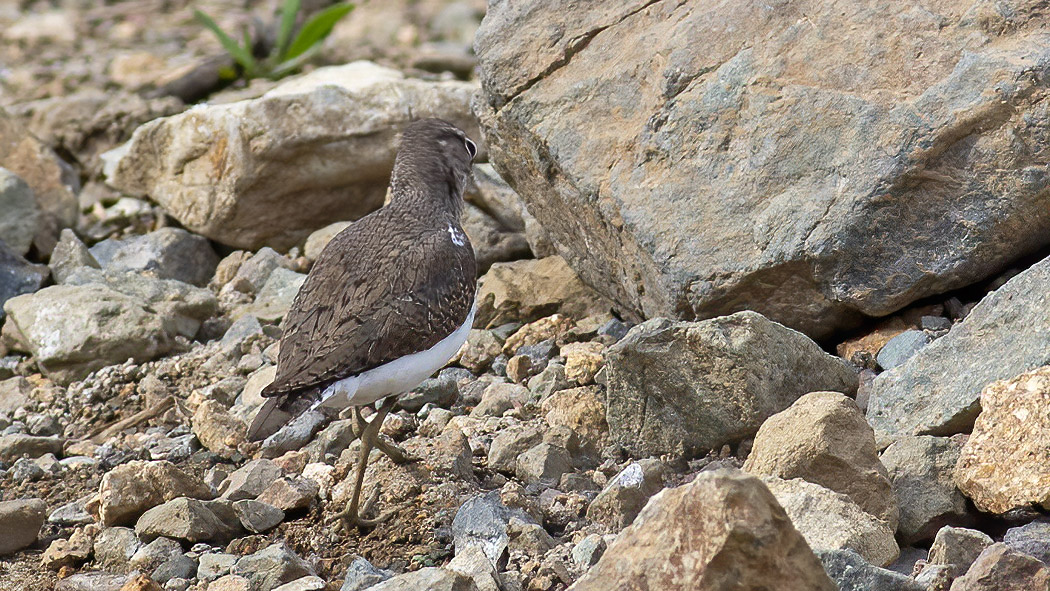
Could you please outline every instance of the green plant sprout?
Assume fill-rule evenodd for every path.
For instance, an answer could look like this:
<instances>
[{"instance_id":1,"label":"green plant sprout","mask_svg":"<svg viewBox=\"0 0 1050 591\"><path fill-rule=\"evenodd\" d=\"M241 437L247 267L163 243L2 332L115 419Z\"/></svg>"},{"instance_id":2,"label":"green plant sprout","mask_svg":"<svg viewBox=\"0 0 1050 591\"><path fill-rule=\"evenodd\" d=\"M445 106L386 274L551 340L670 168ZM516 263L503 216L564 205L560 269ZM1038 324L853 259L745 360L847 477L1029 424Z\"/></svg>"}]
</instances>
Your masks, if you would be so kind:
<instances>
[{"instance_id":1,"label":"green plant sprout","mask_svg":"<svg viewBox=\"0 0 1050 591\"><path fill-rule=\"evenodd\" d=\"M243 46L221 29L211 17L199 9L194 10L195 18L204 26L213 32L224 48L241 68L244 79L263 78L276 79L292 73L315 55L320 49L323 41L332 31L337 22L347 15L354 7L353 3L339 2L317 13L306 21L293 40L292 34L301 5L301 0L285 0L281 9L280 25L275 45L267 57L257 60L253 53L253 43L248 31L244 31ZM237 72L223 72L224 78L237 78Z\"/></svg>"}]
</instances>

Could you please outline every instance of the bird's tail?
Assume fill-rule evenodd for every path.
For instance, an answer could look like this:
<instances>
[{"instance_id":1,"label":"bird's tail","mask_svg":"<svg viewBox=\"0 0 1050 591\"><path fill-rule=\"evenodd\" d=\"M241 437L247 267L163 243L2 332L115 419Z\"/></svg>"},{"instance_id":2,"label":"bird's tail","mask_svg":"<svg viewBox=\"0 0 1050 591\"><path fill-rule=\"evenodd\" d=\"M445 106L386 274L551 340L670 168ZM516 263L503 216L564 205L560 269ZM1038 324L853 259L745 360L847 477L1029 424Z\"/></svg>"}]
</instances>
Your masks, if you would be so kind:
<instances>
[{"instance_id":1,"label":"bird's tail","mask_svg":"<svg viewBox=\"0 0 1050 591\"><path fill-rule=\"evenodd\" d=\"M285 397L280 396L267 399L256 415L249 428L246 436L248 441L260 441L265 439L276 432L293 418L292 414L280 408Z\"/></svg>"}]
</instances>

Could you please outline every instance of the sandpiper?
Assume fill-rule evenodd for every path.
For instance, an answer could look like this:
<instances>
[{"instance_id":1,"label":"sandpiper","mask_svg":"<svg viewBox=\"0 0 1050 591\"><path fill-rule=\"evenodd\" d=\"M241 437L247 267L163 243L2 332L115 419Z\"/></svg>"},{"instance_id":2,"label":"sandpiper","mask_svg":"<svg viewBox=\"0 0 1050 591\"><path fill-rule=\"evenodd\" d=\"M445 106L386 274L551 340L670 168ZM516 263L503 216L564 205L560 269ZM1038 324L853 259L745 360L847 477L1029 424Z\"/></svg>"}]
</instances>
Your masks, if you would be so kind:
<instances>
[{"instance_id":1,"label":"sandpiper","mask_svg":"<svg viewBox=\"0 0 1050 591\"><path fill-rule=\"evenodd\" d=\"M462 193L478 148L461 130L441 119L423 119L405 128L392 173L389 204L351 224L332 239L316 260L287 315L279 350L276 378L261 394L268 398L247 431L249 440L263 440L300 414L315 408L338 410L353 407L361 446L352 498L340 516L348 527L373 525L377 520L365 520L358 512L363 479L370 450L374 445L398 463L408 459L399 449L379 438L379 429L401 393L411 390L447 363L466 340L475 314L476 263L473 249L461 226ZM370 423L363 418L361 407L383 400Z\"/></svg>"}]
</instances>

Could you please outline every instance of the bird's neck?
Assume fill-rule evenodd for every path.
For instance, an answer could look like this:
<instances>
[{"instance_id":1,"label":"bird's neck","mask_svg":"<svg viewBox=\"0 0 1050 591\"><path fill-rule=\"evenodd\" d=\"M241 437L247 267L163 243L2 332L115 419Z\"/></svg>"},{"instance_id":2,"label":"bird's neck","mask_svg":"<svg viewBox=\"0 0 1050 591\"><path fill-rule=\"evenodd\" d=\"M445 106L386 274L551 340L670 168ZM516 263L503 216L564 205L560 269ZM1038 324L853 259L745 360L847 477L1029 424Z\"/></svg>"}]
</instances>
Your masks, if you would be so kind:
<instances>
[{"instance_id":1,"label":"bird's neck","mask_svg":"<svg viewBox=\"0 0 1050 591\"><path fill-rule=\"evenodd\" d=\"M445 182L428 182L416 175L399 175L395 173L391 185L391 207L409 209L414 212L415 219L432 220L442 226L452 222L459 224L460 215L464 205L462 182L453 179Z\"/></svg>"}]
</instances>

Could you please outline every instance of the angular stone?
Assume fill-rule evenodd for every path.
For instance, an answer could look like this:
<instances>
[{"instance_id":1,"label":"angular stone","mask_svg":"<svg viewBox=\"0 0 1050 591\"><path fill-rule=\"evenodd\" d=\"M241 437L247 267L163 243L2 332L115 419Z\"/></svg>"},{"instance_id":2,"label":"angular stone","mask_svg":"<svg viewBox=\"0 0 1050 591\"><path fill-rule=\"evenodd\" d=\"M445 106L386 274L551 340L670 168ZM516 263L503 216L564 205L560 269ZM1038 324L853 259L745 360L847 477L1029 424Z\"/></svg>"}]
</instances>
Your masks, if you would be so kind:
<instances>
[{"instance_id":1,"label":"angular stone","mask_svg":"<svg viewBox=\"0 0 1050 591\"><path fill-rule=\"evenodd\" d=\"M22 499L10 501L0 501L0 531L5 532L0 538L0 556L10 554L34 543L45 520L47 508L46 503L41 499Z\"/></svg>"},{"instance_id":2,"label":"angular stone","mask_svg":"<svg viewBox=\"0 0 1050 591\"><path fill-rule=\"evenodd\" d=\"M891 338L881 349L876 357L879 366L886 370L892 369L902 364L915 354L932 340L925 332L918 330L907 330Z\"/></svg>"},{"instance_id":3,"label":"angular stone","mask_svg":"<svg viewBox=\"0 0 1050 591\"><path fill-rule=\"evenodd\" d=\"M542 435L539 429L530 425L524 424L512 426L499 431L495 436L490 444L487 459L487 464L490 469L508 473L514 473L518 458L524 453L540 442Z\"/></svg>"},{"instance_id":4,"label":"angular stone","mask_svg":"<svg viewBox=\"0 0 1050 591\"><path fill-rule=\"evenodd\" d=\"M637 457L668 453L692 456L753 435L766 418L789 407L798 397L813 391L832 390L852 395L857 385L856 373L841 360L825 353L809 338L752 312L745 312L697 323L653 319L637 326L622 340L609 348L606 356L607 388L607 416L611 438Z\"/></svg>"},{"instance_id":5,"label":"angular stone","mask_svg":"<svg viewBox=\"0 0 1050 591\"><path fill-rule=\"evenodd\" d=\"M938 531L930 549L928 560L928 564L937 565L944 565L949 567L949 574L951 578L957 578L965 574L985 549L994 543L993 539L986 534L976 530L946 526Z\"/></svg>"},{"instance_id":6,"label":"angular stone","mask_svg":"<svg viewBox=\"0 0 1050 591\"><path fill-rule=\"evenodd\" d=\"M399 575L368 588L371 591L417 591L423 589L430 591L478 591L471 578L443 568L427 567L419 570Z\"/></svg>"},{"instance_id":7,"label":"angular stone","mask_svg":"<svg viewBox=\"0 0 1050 591\"><path fill-rule=\"evenodd\" d=\"M61 455L64 441L58 437L38 436L19 433L0 436L0 460L12 462L24 456L31 458L38 458L46 454Z\"/></svg>"},{"instance_id":8,"label":"angular stone","mask_svg":"<svg viewBox=\"0 0 1050 591\"><path fill-rule=\"evenodd\" d=\"M243 576L233 575L225 575L211 582L207 587L208 591L250 591L252 587L249 580Z\"/></svg>"},{"instance_id":9,"label":"angular stone","mask_svg":"<svg viewBox=\"0 0 1050 591\"><path fill-rule=\"evenodd\" d=\"M929 540L943 525L965 525L971 521L965 498L954 482L953 474L963 443L963 436L948 438L929 436L904 436L892 443L879 457L886 468L901 513L897 533L905 544Z\"/></svg>"},{"instance_id":10,"label":"angular stone","mask_svg":"<svg viewBox=\"0 0 1050 591\"><path fill-rule=\"evenodd\" d=\"M343 577L344 582L339 591L363 591L391 577L389 572L377 568L361 556L355 556Z\"/></svg>"},{"instance_id":11,"label":"angular stone","mask_svg":"<svg viewBox=\"0 0 1050 591\"><path fill-rule=\"evenodd\" d=\"M224 523L201 500L179 497L145 511L136 522L135 531L142 540L150 541L160 536L194 542L217 540L229 535L234 528Z\"/></svg>"},{"instance_id":12,"label":"angular stone","mask_svg":"<svg viewBox=\"0 0 1050 591\"><path fill-rule=\"evenodd\" d=\"M99 510L102 526L131 524L146 510L178 497L188 497L198 499L210 499L215 496L213 490L195 477L186 473L168 461L132 461L114 468L103 476L99 490L100 501Z\"/></svg>"},{"instance_id":13,"label":"angular stone","mask_svg":"<svg viewBox=\"0 0 1050 591\"><path fill-rule=\"evenodd\" d=\"M87 561L91 557L93 550L93 537L82 528L75 530L68 540L60 538L52 542L41 557L41 565L46 569L58 571L64 567L75 568Z\"/></svg>"},{"instance_id":14,"label":"angular stone","mask_svg":"<svg viewBox=\"0 0 1050 591\"><path fill-rule=\"evenodd\" d=\"M1037 138L1048 116L1029 97L1046 89L1046 80L1028 78L1029 64L1048 59L1050 44L1040 30L1005 26L1016 17L985 6L947 4L911 13L885 3L869 2L813 19L792 6L753 1L718 4L629 2L592 4L556 20L548 17L563 6L555 0L492 4L474 41L485 100L476 104L496 170L516 189L582 278L614 300L625 316L707 318L749 308L819 339L853 323L859 314L881 317L919 298L972 284L1050 241L1050 216L1043 215L1045 148ZM1042 25L1047 16L1027 11L1027 3L1016 12ZM1017 142L1037 147L1017 158ZM741 46L740 39L764 39L762 44ZM975 129L972 121L995 121ZM974 37L988 41L975 49Z\"/></svg>"},{"instance_id":15,"label":"angular stone","mask_svg":"<svg viewBox=\"0 0 1050 591\"><path fill-rule=\"evenodd\" d=\"M207 105L170 117L154 119L138 128L129 143L103 156L109 184L130 195L150 195L187 229L232 247L255 250L267 244L282 251L302 241L311 231L335 221L358 218L381 205L396 149L395 136L410 119L436 116L453 122L474 138L481 139L469 113L469 102L475 86L464 82L425 82L364 61L326 68L287 81L260 98L220 105ZM360 165L349 169L341 163L354 161ZM411 103L411 115L404 108Z\"/></svg>"},{"instance_id":16,"label":"angular stone","mask_svg":"<svg viewBox=\"0 0 1050 591\"><path fill-rule=\"evenodd\" d=\"M351 222L345 221L338 221L316 230L309 235L306 240L303 249L303 255L311 261L316 260L324 248L334 237L351 224Z\"/></svg>"},{"instance_id":17,"label":"angular stone","mask_svg":"<svg viewBox=\"0 0 1050 591\"><path fill-rule=\"evenodd\" d=\"M990 546L983 551L964 576L953 581L950 591L1050 591L1050 567L1038 560L1011 548L1005 544L998 543Z\"/></svg>"},{"instance_id":18,"label":"angular stone","mask_svg":"<svg viewBox=\"0 0 1050 591\"><path fill-rule=\"evenodd\" d=\"M245 441L246 424L229 414L225 406L217 400L206 400L197 408L191 420L192 432L206 449L229 459L237 452L237 447Z\"/></svg>"},{"instance_id":19,"label":"angular stone","mask_svg":"<svg viewBox=\"0 0 1050 591\"><path fill-rule=\"evenodd\" d=\"M476 374L480 374L490 367L496 357L500 355L504 343L490 330L471 329L468 334L468 338L457 354L455 359L458 364Z\"/></svg>"},{"instance_id":20,"label":"angular stone","mask_svg":"<svg viewBox=\"0 0 1050 591\"><path fill-rule=\"evenodd\" d=\"M123 587L129 580L129 575L116 574L98 571L94 572L77 573L58 581L54 587L54 591L122 591Z\"/></svg>"},{"instance_id":21,"label":"angular stone","mask_svg":"<svg viewBox=\"0 0 1050 591\"><path fill-rule=\"evenodd\" d=\"M822 550L816 552L829 576L836 582L840 591L926 591L924 587L908 576L869 564L858 554L851 550Z\"/></svg>"},{"instance_id":22,"label":"angular stone","mask_svg":"<svg viewBox=\"0 0 1050 591\"><path fill-rule=\"evenodd\" d=\"M90 252L103 269L124 272L142 273L162 279L172 279L198 286L205 286L211 278L219 261L218 256L206 239L177 228L162 228L152 232L123 239L107 239L92 246Z\"/></svg>"},{"instance_id":23,"label":"angular stone","mask_svg":"<svg viewBox=\"0 0 1050 591\"><path fill-rule=\"evenodd\" d=\"M211 581L228 574L237 561L239 557L235 555L224 553L208 553L200 556L196 577L203 581Z\"/></svg>"},{"instance_id":24,"label":"angular stone","mask_svg":"<svg viewBox=\"0 0 1050 591\"><path fill-rule=\"evenodd\" d=\"M1017 550L1037 558L1045 563L1050 564L1050 523L1039 521L1029 523L1023 526L1008 529L1002 541Z\"/></svg>"},{"instance_id":25,"label":"angular stone","mask_svg":"<svg viewBox=\"0 0 1050 591\"><path fill-rule=\"evenodd\" d=\"M279 542L247 556L241 557L232 568L232 574L244 577L249 581L252 589L269 590L283 584L305 576L315 575L311 566L301 558L284 543Z\"/></svg>"},{"instance_id":26,"label":"angular stone","mask_svg":"<svg viewBox=\"0 0 1050 591\"><path fill-rule=\"evenodd\" d=\"M124 571L130 560L143 545L139 540L133 529L122 527L108 527L101 530L95 538L93 546L94 558L97 564L106 570Z\"/></svg>"},{"instance_id":27,"label":"angular stone","mask_svg":"<svg viewBox=\"0 0 1050 591\"><path fill-rule=\"evenodd\" d=\"M1010 279L998 289L984 297L962 321L954 325L949 333L925 347L901 366L881 374L874 381L866 417L875 429L891 435L915 434L946 435L970 431L981 408L980 393L991 382L1007 379L1050 363L1050 351L1044 345L1050 338L1050 299L1029 297L1050 289L1050 259L1045 259ZM964 367L959 364L961 359L968 360Z\"/></svg>"},{"instance_id":28,"label":"angular stone","mask_svg":"<svg viewBox=\"0 0 1050 591\"><path fill-rule=\"evenodd\" d=\"M16 255L26 255L38 230L40 212L33 192L27 183L14 173L4 168L0 168L0 238Z\"/></svg>"},{"instance_id":29,"label":"angular stone","mask_svg":"<svg viewBox=\"0 0 1050 591\"><path fill-rule=\"evenodd\" d=\"M834 591L836 587L825 573L819 561L765 486L757 479L737 471L720 470L700 473L690 484L666 490L653 497L631 525L620 534L594 566L570 588L574 591L594 591L618 588L643 589L692 589L698 591L722 589L729 585L737 589L771 589L821 591Z\"/></svg>"},{"instance_id":30,"label":"angular stone","mask_svg":"<svg viewBox=\"0 0 1050 591\"><path fill-rule=\"evenodd\" d=\"M542 401L541 410L545 412L545 420L550 427L565 426L571 428L578 436L594 449L600 448L608 436L609 429L606 420L606 411L604 397L597 386L580 386L582 387L557 391Z\"/></svg>"},{"instance_id":31,"label":"angular stone","mask_svg":"<svg viewBox=\"0 0 1050 591\"><path fill-rule=\"evenodd\" d=\"M474 250L478 274L485 274L493 264L531 258L531 253L524 233L512 231L502 225L485 211L470 203L466 203L461 214L462 226Z\"/></svg>"},{"instance_id":32,"label":"angular stone","mask_svg":"<svg viewBox=\"0 0 1050 591\"><path fill-rule=\"evenodd\" d=\"M265 458L276 458L289 451L299 450L311 440L316 432L327 422L327 417L319 410L315 409L302 413L283 426L275 433L265 439L260 447L259 455Z\"/></svg>"},{"instance_id":33,"label":"angular stone","mask_svg":"<svg viewBox=\"0 0 1050 591\"><path fill-rule=\"evenodd\" d=\"M230 315L235 318L251 315L268 322L279 322L287 313L295 297L305 280L307 275L283 268L276 268L268 277L265 282L259 290L253 303L238 307Z\"/></svg>"},{"instance_id":34,"label":"angular stone","mask_svg":"<svg viewBox=\"0 0 1050 591\"><path fill-rule=\"evenodd\" d=\"M612 305L583 283L560 256L553 256L542 259L517 261L510 263L496 263L479 281L477 298L478 306L474 325L478 327L493 328L509 322L531 322L555 313L574 318L580 318L597 313L608 312Z\"/></svg>"},{"instance_id":35,"label":"angular stone","mask_svg":"<svg viewBox=\"0 0 1050 591\"><path fill-rule=\"evenodd\" d=\"M271 529L282 522L285 516L284 511L269 504L253 500L241 500L233 503L233 508L237 515L242 526L247 530L253 533L262 533Z\"/></svg>"},{"instance_id":36,"label":"angular stone","mask_svg":"<svg viewBox=\"0 0 1050 591\"><path fill-rule=\"evenodd\" d=\"M88 248L76 235L72 230L67 228L62 230L60 238L51 255L48 265L56 283L62 284L79 269L85 267L97 269L102 268Z\"/></svg>"},{"instance_id":37,"label":"angular stone","mask_svg":"<svg viewBox=\"0 0 1050 591\"><path fill-rule=\"evenodd\" d=\"M663 489L664 466L659 460L648 458L631 463L617 474L595 498L587 508L587 518L604 525L612 531L618 531L631 524L652 496Z\"/></svg>"},{"instance_id":38,"label":"angular stone","mask_svg":"<svg viewBox=\"0 0 1050 591\"><path fill-rule=\"evenodd\" d=\"M561 347L560 353L565 359L565 370L567 378L581 384L593 383L595 376L604 364L604 345L598 342L586 342L568 343Z\"/></svg>"},{"instance_id":39,"label":"angular stone","mask_svg":"<svg viewBox=\"0 0 1050 591\"><path fill-rule=\"evenodd\" d=\"M528 521L532 521L519 509L510 509L501 500L499 491L493 491L488 493L476 495L462 504L457 511L452 524L452 531L456 554L464 553L468 546L476 545L481 547L492 562L497 563L501 558L509 543L509 536L507 530L510 519L514 517Z\"/></svg>"},{"instance_id":40,"label":"angular stone","mask_svg":"<svg viewBox=\"0 0 1050 591\"><path fill-rule=\"evenodd\" d=\"M128 562L128 568L151 573L156 568L174 558L183 554L181 544L175 540L163 537L159 537L139 548Z\"/></svg>"},{"instance_id":41,"label":"angular stone","mask_svg":"<svg viewBox=\"0 0 1050 591\"><path fill-rule=\"evenodd\" d=\"M470 578L473 582L478 591L501 591L502 586L495 565L479 546L468 546L464 552L458 554L444 567L448 570ZM542 530L542 526L534 525L536 527Z\"/></svg>"},{"instance_id":42,"label":"angular stone","mask_svg":"<svg viewBox=\"0 0 1050 591\"><path fill-rule=\"evenodd\" d=\"M573 468L572 458L569 453L564 447L548 443L540 443L527 451L518 458L515 471L516 475L527 484L546 483L554 486L559 482L563 474L571 472Z\"/></svg>"},{"instance_id":43,"label":"angular stone","mask_svg":"<svg viewBox=\"0 0 1050 591\"><path fill-rule=\"evenodd\" d=\"M490 385L483 392L481 401L471 412L471 417L500 417L506 412L514 408L520 408L531 399L531 394L527 388L518 384L502 383L497 382Z\"/></svg>"},{"instance_id":44,"label":"angular stone","mask_svg":"<svg viewBox=\"0 0 1050 591\"><path fill-rule=\"evenodd\" d=\"M1050 365L989 385L981 392L980 403L981 410L971 435L963 446L955 470L954 479L960 490L982 511L1002 513L1034 503L1050 508L1050 464L1046 460L1050 451L1050 418L1045 410L1050 404Z\"/></svg>"},{"instance_id":45,"label":"angular stone","mask_svg":"<svg viewBox=\"0 0 1050 591\"><path fill-rule=\"evenodd\" d=\"M271 459L257 459L249 462L229 475L220 487L223 498L233 501L255 498L284 473Z\"/></svg>"},{"instance_id":46,"label":"angular stone","mask_svg":"<svg viewBox=\"0 0 1050 591\"><path fill-rule=\"evenodd\" d=\"M273 591L313 591L325 588L325 581L319 577L313 575L309 575L284 584L274 588Z\"/></svg>"},{"instance_id":47,"label":"angular stone","mask_svg":"<svg viewBox=\"0 0 1050 591\"><path fill-rule=\"evenodd\" d=\"M830 550L849 549L855 551L867 561L877 566L888 566L898 558L899 550L892 531L883 522L863 510L849 497L801 479L785 480L766 476L761 479L771 491L813 550Z\"/></svg>"},{"instance_id":48,"label":"angular stone","mask_svg":"<svg viewBox=\"0 0 1050 591\"><path fill-rule=\"evenodd\" d=\"M282 477L272 482L257 498L257 501L271 505L285 512L307 508L318 494L318 485L311 480L300 477Z\"/></svg>"},{"instance_id":49,"label":"angular stone","mask_svg":"<svg viewBox=\"0 0 1050 591\"><path fill-rule=\"evenodd\" d=\"M589 567L596 563L607 548L607 546L602 536L595 534L590 534L574 545L571 554L573 560L578 567L585 568Z\"/></svg>"},{"instance_id":50,"label":"angular stone","mask_svg":"<svg viewBox=\"0 0 1050 591\"><path fill-rule=\"evenodd\" d=\"M786 480L800 478L848 496L866 512L884 521L891 531L895 531L898 523L899 512L887 471L879 459L873 431L852 399L836 392L814 392L801 397L787 409L771 417L763 423L755 437L753 448L744 465L745 470L754 474L774 476Z\"/></svg>"}]
</instances>

